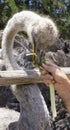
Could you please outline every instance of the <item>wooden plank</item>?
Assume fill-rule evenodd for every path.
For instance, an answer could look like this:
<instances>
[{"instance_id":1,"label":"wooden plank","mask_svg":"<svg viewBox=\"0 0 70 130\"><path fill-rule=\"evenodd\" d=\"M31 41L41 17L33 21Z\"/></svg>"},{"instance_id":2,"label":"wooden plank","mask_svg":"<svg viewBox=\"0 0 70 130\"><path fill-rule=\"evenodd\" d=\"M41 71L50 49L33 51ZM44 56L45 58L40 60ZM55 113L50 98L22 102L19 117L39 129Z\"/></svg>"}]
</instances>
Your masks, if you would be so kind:
<instances>
[{"instance_id":1,"label":"wooden plank","mask_svg":"<svg viewBox=\"0 0 70 130\"><path fill-rule=\"evenodd\" d=\"M35 69L33 70L19 70L5 71L0 71L0 86L5 85L5 86L13 84L18 84L16 85L23 84L29 84L33 83L33 84L42 82L42 80L39 69Z\"/></svg>"},{"instance_id":2,"label":"wooden plank","mask_svg":"<svg viewBox=\"0 0 70 130\"><path fill-rule=\"evenodd\" d=\"M35 69L33 70L19 70L5 71L0 71L0 86L5 86L13 84L18 84L16 85L23 84L30 84L34 83L32 84L39 83L43 82L43 80L40 73L39 69ZM62 67L61 69L65 72L68 77L70 78L70 67Z\"/></svg>"}]
</instances>

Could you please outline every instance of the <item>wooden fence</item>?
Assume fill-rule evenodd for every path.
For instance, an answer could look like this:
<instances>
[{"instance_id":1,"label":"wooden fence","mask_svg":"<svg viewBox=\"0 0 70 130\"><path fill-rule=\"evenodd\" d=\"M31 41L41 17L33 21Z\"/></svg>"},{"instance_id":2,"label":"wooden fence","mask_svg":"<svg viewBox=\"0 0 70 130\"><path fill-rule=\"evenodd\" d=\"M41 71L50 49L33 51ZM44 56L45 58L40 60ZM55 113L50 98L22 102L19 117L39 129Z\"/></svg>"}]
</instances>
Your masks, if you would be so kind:
<instances>
[{"instance_id":1,"label":"wooden fence","mask_svg":"<svg viewBox=\"0 0 70 130\"><path fill-rule=\"evenodd\" d=\"M0 86L5 86L15 84L19 85L20 84L30 84L34 83L32 84L39 83L43 82L43 80L40 73L38 69L33 69L35 70L19 70L5 71L0 71ZM70 67L64 67L62 68L61 68L66 74L70 79Z\"/></svg>"}]
</instances>

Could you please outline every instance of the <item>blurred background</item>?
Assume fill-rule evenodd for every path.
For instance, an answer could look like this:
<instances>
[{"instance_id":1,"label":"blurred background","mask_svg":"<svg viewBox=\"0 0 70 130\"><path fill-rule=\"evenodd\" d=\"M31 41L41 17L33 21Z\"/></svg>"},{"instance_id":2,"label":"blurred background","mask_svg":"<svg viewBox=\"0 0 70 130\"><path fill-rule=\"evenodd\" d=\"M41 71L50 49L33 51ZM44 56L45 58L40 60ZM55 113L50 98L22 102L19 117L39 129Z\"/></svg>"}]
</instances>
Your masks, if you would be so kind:
<instances>
[{"instance_id":1,"label":"blurred background","mask_svg":"<svg viewBox=\"0 0 70 130\"><path fill-rule=\"evenodd\" d=\"M69 39L70 37L70 32L69 34L70 30L70 0L0 0L0 29L2 30L5 26L9 18L12 17L13 14L17 12L19 12L23 10L30 10L34 11L38 13L38 12L43 15L48 15L52 17L55 21L57 24L60 31L60 37L64 38L65 39Z\"/></svg>"}]
</instances>

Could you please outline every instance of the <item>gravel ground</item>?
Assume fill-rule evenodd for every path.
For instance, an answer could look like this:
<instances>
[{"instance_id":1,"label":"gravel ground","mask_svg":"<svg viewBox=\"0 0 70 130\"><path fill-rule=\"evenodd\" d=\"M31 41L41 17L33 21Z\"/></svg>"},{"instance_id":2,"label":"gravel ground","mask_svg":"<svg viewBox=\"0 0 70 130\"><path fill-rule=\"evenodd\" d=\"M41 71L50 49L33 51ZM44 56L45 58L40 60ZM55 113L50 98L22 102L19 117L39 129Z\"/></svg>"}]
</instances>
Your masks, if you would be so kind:
<instances>
[{"instance_id":1,"label":"gravel ground","mask_svg":"<svg viewBox=\"0 0 70 130\"><path fill-rule=\"evenodd\" d=\"M67 109L65 107L63 102L61 98L57 93L56 91L56 103L57 117L56 116L55 121L52 121L52 124L53 130L70 130L70 115L67 111ZM50 117L51 115L51 111L50 98L49 89L47 86L46 88L44 84L40 84L42 85L39 85L45 100L49 111L50 113Z\"/></svg>"},{"instance_id":2,"label":"gravel ground","mask_svg":"<svg viewBox=\"0 0 70 130\"><path fill-rule=\"evenodd\" d=\"M52 117L51 120L52 125L53 129L54 130L70 130L70 115L67 111L64 105L62 100L56 92L56 104L57 112L57 116L55 120L56 121L52 121ZM10 87L0 87L0 107L4 107L7 108L12 109L19 112L20 111L19 104L19 103L15 97L12 93L10 89ZM47 105L48 109L50 113L50 118L51 116L51 111L50 100L49 89L47 86L46 88L44 84L39 84L39 87L43 95Z\"/></svg>"}]
</instances>

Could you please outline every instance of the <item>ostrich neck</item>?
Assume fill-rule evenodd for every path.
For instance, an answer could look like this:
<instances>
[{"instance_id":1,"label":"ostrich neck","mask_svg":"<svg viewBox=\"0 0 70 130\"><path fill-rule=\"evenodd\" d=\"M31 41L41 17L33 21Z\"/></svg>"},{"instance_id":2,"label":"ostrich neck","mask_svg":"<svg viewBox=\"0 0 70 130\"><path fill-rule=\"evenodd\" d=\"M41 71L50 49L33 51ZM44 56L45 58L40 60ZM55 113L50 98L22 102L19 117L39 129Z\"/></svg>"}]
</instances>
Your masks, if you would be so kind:
<instances>
[{"instance_id":1,"label":"ostrich neck","mask_svg":"<svg viewBox=\"0 0 70 130\"><path fill-rule=\"evenodd\" d=\"M12 69L20 69L16 62L15 61L13 57L13 53L12 55L13 49L12 51L13 47L14 39L16 34L21 31L25 31L24 28L24 23L21 22L23 21L19 22L20 21L14 22L15 20L12 18L8 23L3 33L2 43L2 47L3 57L4 58L7 69L11 70Z\"/></svg>"},{"instance_id":2,"label":"ostrich neck","mask_svg":"<svg viewBox=\"0 0 70 130\"><path fill-rule=\"evenodd\" d=\"M4 58L7 69L17 69L17 63L15 63L15 61L13 57L12 50L13 52L13 44L15 36L17 32L16 33L15 29L13 29L8 32L6 33L4 30L4 36L3 37L2 44L3 58Z\"/></svg>"}]
</instances>

